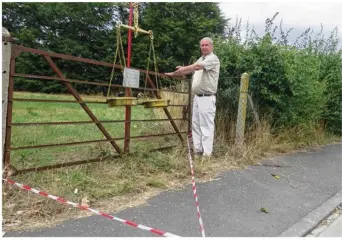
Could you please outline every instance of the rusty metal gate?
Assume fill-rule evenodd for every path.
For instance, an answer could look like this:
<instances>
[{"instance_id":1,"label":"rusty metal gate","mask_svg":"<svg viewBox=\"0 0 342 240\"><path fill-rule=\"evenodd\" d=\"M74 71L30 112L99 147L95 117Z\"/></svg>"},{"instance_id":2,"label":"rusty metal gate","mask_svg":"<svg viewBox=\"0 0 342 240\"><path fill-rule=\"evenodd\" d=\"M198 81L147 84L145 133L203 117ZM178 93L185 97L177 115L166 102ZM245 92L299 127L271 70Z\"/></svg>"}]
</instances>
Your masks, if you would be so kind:
<instances>
[{"instance_id":1,"label":"rusty metal gate","mask_svg":"<svg viewBox=\"0 0 342 240\"><path fill-rule=\"evenodd\" d=\"M9 168L14 169L13 175L25 172L37 171L99 161L109 159L107 158L99 158L68 162L51 165L27 168L17 169L11 166L11 153L18 150L38 148L38 149L59 146L79 145L100 142L109 142L115 150L117 154L109 157L111 158L122 157L124 154L129 153L131 139L143 139L171 135L176 135L183 144L185 134L190 131L191 95L191 81L188 79L181 79L188 84L187 91L178 91L177 93L187 95L188 101L186 104L172 104L168 105L174 107L179 107L183 109L183 116L180 118L173 118L168 108L162 108L167 118L161 119L135 119L134 121L129 113L127 119L127 111L130 111L131 106L126 106L126 120L110 120L100 121L87 105L87 103L106 104L106 101L84 101L80 95L72 85L72 83L84 84L109 87L116 87L123 88L123 85L94 82L83 80L69 79L65 77L52 58L55 58L113 68L121 70L124 68L119 65L64 54L54 53L26 47L10 43L11 49L8 94L8 100L6 124L6 131L3 155L3 162L6 176ZM54 143L25 146L17 146L13 147L11 144L12 130L13 127L35 125L39 126L46 125L67 125L70 124L95 124L106 139L94 139L86 141L81 141L61 143ZM13 122L12 116L13 112L13 102L17 101L30 102L78 103L89 117L90 121L70 121L48 122ZM64 84L70 94L74 97L75 101L69 100L29 99L31 98L14 98L14 80L19 77L33 80L48 81L58 81ZM16 72L16 58L22 53L29 53L41 56L57 76L49 76L25 74ZM161 121L170 122L173 132L166 133L135 136L131 136L130 131L132 122L144 122ZM146 76L148 87L136 89L152 92L157 99L162 99L150 75L156 75L161 78L169 78L164 74L150 72L140 69L136 69ZM120 137L112 136L103 125L103 123L125 123L125 137ZM187 131L180 131L175 121L187 121ZM117 143L120 140L124 141L124 149L121 149ZM3 43L11 41L11 39L3 37ZM173 90L164 90L174 92Z\"/></svg>"}]
</instances>

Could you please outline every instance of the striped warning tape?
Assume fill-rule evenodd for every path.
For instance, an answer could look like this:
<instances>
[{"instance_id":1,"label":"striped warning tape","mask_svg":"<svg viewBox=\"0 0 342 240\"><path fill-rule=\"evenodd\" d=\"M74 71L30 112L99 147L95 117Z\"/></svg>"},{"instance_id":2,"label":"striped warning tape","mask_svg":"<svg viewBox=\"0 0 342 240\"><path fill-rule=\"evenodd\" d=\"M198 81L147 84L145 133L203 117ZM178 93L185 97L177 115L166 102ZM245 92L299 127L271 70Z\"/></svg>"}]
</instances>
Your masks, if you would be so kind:
<instances>
[{"instance_id":1,"label":"striped warning tape","mask_svg":"<svg viewBox=\"0 0 342 240\"><path fill-rule=\"evenodd\" d=\"M78 208L82 210L87 210L96 214L107 218L108 219L118 221L128 225L131 226L144 230L148 231L161 236L170 237L181 237L161 230L149 227L126 220L122 219L94 209L63 199L64 198L54 196L36 189L32 188L29 186L18 183L12 180L7 178L2 180L12 185L14 185L20 188L40 195L57 201L63 204L66 204L71 205Z\"/></svg>"},{"instance_id":2,"label":"striped warning tape","mask_svg":"<svg viewBox=\"0 0 342 240\"><path fill-rule=\"evenodd\" d=\"M197 193L195 182L194 171L193 163L192 158L190 147L190 143L191 133L189 133L187 137L188 153L189 164L192 176L192 185L193 193L196 203L197 214L198 216L199 221L200 229L202 236L203 237L205 237L205 232L203 222L201 216L199 207L199 203Z\"/></svg>"}]
</instances>

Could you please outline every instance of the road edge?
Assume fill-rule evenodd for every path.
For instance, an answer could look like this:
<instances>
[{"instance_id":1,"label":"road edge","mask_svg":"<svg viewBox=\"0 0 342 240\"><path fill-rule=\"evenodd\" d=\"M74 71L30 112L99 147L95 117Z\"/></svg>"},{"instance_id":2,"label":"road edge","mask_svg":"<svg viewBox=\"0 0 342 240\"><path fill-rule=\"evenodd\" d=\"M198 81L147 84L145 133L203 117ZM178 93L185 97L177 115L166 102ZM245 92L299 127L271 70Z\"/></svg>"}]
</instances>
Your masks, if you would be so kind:
<instances>
[{"instance_id":1,"label":"road edge","mask_svg":"<svg viewBox=\"0 0 342 240\"><path fill-rule=\"evenodd\" d=\"M334 211L336 207L342 204L342 188L341 190L324 202L318 207L314 210L309 213L303 218L299 221L286 230L281 233L278 237L302 237L304 236L317 226L320 222L326 218Z\"/></svg>"}]
</instances>

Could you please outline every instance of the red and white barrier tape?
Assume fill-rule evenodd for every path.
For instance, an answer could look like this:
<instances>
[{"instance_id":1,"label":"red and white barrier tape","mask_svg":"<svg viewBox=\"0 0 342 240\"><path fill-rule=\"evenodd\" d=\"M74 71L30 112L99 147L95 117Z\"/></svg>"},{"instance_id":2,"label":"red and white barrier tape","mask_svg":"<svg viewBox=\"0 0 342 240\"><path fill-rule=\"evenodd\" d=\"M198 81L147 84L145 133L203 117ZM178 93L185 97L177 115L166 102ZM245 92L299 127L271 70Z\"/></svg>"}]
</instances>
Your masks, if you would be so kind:
<instances>
[{"instance_id":1,"label":"red and white barrier tape","mask_svg":"<svg viewBox=\"0 0 342 240\"><path fill-rule=\"evenodd\" d=\"M192 176L192 185L193 193L196 203L197 213L199 221L200 229L203 238L204 236L205 238L205 232L203 222L201 216L199 207L199 203L197 193L195 182L194 171L192 157L190 147L190 141L191 133L187 136L188 154L189 164Z\"/></svg>"},{"instance_id":2,"label":"red and white barrier tape","mask_svg":"<svg viewBox=\"0 0 342 240\"><path fill-rule=\"evenodd\" d=\"M96 214L108 218L106 219L115 220L121 222L130 226L131 226L157 234L161 236L168 237L181 237L158 229L152 228L126 220L122 219L119 218L97 210L68 201L60 197L57 197L33 188L29 186L18 183L12 180L7 178L8 179L3 179L3 180L12 185L14 185L20 188L40 195L57 201L63 204L66 204L71 205L78 208L82 210L87 210Z\"/></svg>"}]
</instances>

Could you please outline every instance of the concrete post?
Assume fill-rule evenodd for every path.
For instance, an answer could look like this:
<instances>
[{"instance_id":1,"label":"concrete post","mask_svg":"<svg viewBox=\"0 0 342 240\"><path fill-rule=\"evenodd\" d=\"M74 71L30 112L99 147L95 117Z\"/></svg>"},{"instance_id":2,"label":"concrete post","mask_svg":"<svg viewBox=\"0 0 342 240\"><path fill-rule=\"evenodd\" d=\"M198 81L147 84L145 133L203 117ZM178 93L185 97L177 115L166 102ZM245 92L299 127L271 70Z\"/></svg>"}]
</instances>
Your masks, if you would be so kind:
<instances>
[{"instance_id":1,"label":"concrete post","mask_svg":"<svg viewBox=\"0 0 342 240\"><path fill-rule=\"evenodd\" d=\"M248 90L249 80L249 76L247 73L243 73L241 76L240 94L239 101L238 114L236 126L236 135L235 144L239 145L243 144L244 138L244 134L246 115L247 102Z\"/></svg>"},{"instance_id":2,"label":"concrete post","mask_svg":"<svg viewBox=\"0 0 342 240\"><path fill-rule=\"evenodd\" d=\"M4 156L4 148L6 132L6 120L7 116L8 94L9 76L10 70L10 66L11 50L12 46L11 42L6 39L10 38L10 34L6 28L2 27L2 156Z\"/></svg>"}]
</instances>

